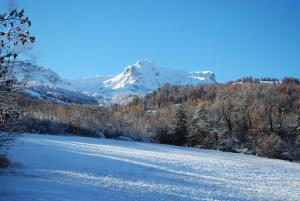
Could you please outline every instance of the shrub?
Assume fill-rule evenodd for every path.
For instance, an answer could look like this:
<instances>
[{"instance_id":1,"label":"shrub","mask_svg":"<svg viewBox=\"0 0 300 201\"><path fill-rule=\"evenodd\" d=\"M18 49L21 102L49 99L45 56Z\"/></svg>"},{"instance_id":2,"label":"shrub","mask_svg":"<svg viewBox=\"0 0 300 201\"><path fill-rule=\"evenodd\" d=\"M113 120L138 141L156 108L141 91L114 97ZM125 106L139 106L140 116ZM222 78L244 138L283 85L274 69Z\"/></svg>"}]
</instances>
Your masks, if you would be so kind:
<instances>
[{"instance_id":1,"label":"shrub","mask_svg":"<svg viewBox=\"0 0 300 201\"><path fill-rule=\"evenodd\" d=\"M5 168L9 166L9 162L8 158L3 155L0 155L0 168Z\"/></svg>"}]
</instances>

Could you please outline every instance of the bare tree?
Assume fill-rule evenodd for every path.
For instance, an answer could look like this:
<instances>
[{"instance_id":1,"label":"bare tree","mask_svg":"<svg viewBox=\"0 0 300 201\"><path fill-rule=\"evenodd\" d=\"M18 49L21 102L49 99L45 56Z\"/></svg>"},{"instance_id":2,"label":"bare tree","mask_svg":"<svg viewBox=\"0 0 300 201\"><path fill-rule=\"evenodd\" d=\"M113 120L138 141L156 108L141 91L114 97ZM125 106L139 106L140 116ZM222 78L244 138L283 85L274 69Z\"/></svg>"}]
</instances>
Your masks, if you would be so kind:
<instances>
[{"instance_id":1,"label":"bare tree","mask_svg":"<svg viewBox=\"0 0 300 201\"><path fill-rule=\"evenodd\" d=\"M232 119L233 109L232 98L227 94L221 94L219 95L221 106L221 110L222 118L227 127L229 134L233 133L232 132Z\"/></svg>"},{"instance_id":2,"label":"bare tree","mask_svg":"<svg viewBox=\"0 0 300 201\"><path fill-rule=\"evenodd\" d=\"M26 50L31 44L35 42L35 37L30 35L28 29L31 25L31 21L24 14L24 10L18 11L15 9L8 12L0 15L0 84L1 88L10 88L13 79L12 72L13 66L18 56Z\"/></svg>"},{"instance_id":3,"label":"bare tree","mask_svg":"<svg viewBox=\"0 0 300 201\"><path fill-rule=\"evenodd\" d=\"M14 91L13 82L14 78L13 73L13 68L19 55L25 52L28 47L35 42L35 37L31 35L28 30L31 25L31 21L24 14L24 10L19 10L13 9L6 13L0 14L0 102L0 130L5 131L9 131L13 130L16 122L18 118L21 114L21 109L16 102L16 94L12 92ZM15 138L15 135L8 132L1 132L0 137L0 149L12 143Z\"/></svg>"}]
</instances>

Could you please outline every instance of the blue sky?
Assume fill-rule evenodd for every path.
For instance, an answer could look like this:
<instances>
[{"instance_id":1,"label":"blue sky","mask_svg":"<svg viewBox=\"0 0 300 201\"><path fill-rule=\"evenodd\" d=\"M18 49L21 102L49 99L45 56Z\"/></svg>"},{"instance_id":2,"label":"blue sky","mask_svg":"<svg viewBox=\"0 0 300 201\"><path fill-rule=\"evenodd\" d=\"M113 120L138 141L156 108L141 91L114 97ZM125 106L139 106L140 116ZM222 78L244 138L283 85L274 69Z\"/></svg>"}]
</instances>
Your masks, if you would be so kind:
<instances>
[{"instance_id":1,"label":"blue sky","mask_svg":"<svg viewBox=\"0 0 300 201\"><path fill-rule=\"evenodd\" d=\"M226 81L248 75L256 77L267 76L277 77L292 76L300 78L300 0L294 0L155 0L42 0L23 0L18 2L19 7L23 7L33 23L32 31L37 38L34 50L38 64L47 66L57 72L63 77L72 78L102 74L115 74L120 72L124 66L134 63L137 59L147 58L154 61L161 66L178 69L201 70L211 70L215 72L218 81Z\"/></svg>"}]
</instances>

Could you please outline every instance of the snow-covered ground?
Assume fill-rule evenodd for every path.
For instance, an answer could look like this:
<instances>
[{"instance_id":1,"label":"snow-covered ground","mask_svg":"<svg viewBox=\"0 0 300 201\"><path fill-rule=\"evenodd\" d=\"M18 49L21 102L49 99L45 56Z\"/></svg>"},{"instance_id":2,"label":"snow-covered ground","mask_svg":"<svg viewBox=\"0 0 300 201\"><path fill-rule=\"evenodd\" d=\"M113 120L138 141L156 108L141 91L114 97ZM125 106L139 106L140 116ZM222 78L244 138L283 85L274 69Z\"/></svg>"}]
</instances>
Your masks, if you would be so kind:
<instances>
[{"instance_id":1,"label":"snow-covered ground","mask_svg":"<svg viewBox=\"0 0 300 201\"><path fill-rule=\"evenodd\" d=\"M26 134L24 138L20 139L14 148L8 153L13 163L11 167L5 170L0 170L0 201L74 201L78 200L85 201L93 200L114 201L122 200L137 201L149 200L153 201L168 200L300 200L300 164L279 160L275 160L246 155L172 146L89 138L57 136Z\"/></svg>"}]
</instances>

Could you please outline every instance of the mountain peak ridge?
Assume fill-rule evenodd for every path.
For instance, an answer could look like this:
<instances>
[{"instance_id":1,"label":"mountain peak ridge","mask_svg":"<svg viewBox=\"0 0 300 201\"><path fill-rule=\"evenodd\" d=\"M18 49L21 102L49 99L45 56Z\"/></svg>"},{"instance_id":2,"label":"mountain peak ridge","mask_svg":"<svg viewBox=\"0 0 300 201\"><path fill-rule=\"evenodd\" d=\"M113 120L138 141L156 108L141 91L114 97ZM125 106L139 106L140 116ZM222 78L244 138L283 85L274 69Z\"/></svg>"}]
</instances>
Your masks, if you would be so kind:
<instances>
[{"instance_id":1,"label":"mountain peak ridge","mask_svg":"<svg viewBox=\"0 0 300 201\"><path fill-rule=\"evenodd\" d=\"M50 69L24 62L20 63L15 73L18 81L20 83L27 88L38 90L36 89L42 86L44 91L47 87L52 90L59 89L72 91L94 97L99 97L111 99L115 96L127 94L128 95L134 95L143 96L157 89L166 83L180 85L195 85L205 83L215 83L216 81L214 73L210 71L195 71L177 70L163 67L148 59L141 59L135 63L124 68L122 72L114 76L106 76L99 75L88 77L87 76L77 79L68 80L62 78Z\"/></svg>"}]
</instances>

